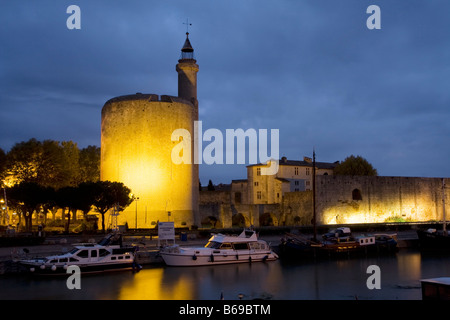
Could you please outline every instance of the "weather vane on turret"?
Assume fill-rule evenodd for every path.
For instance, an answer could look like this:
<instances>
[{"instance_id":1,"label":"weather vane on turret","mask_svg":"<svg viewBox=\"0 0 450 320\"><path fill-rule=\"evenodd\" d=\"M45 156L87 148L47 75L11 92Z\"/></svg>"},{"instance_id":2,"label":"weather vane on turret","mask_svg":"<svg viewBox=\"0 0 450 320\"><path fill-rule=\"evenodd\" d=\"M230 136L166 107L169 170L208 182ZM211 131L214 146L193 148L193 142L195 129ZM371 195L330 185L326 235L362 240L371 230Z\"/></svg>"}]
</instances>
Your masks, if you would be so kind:
<instances>
[{"instance_id":1,"label":"weather vane on turret","mask_svg":"<svg viewBox=\"0 0 450 320\"><path fill-rule=\"evenodd\" d=\"M185 23L184 21L183 24L187 25L186 26L186 34L189 34L189 26L192 26L192 23L189 23L188 18Z\"/></svg>"}]
</instances>

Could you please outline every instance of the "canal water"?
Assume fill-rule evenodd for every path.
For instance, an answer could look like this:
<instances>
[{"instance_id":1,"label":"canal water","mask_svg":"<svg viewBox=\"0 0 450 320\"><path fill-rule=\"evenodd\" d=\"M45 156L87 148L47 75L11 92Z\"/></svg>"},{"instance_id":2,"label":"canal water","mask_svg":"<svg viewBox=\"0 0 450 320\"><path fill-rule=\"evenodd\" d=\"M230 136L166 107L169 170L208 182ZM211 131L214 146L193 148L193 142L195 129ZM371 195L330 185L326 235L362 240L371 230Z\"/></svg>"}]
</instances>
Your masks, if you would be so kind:
<instances>
[{"instance_id":1,"label":"canal water","mask_svg":"<svg viewBox=\"0 0 450 320\"><path fill-rule=\"evenodd\" d=\"M397 254L371 257L328 259L317 261L287 262L280 260L274 262L200 267L183 267L145 266L141 271L134 273L130 271L81 276L81 289L68 289L66 283L69 276L53 277L40 277L25 275L0 275L0 299L5 300L9 299L32 300L36 299L55 300L83 299L134 300L219 300L222 295L225 300L252 299L296 300L421 300L420 279L450 276L450 256L426 255L411 249L401 249ZM369 265L378 265L380 272L380 289L369 289L367 285L368 278L372 276L372 272L368 273Z\"/></svg>"}]
</instances>

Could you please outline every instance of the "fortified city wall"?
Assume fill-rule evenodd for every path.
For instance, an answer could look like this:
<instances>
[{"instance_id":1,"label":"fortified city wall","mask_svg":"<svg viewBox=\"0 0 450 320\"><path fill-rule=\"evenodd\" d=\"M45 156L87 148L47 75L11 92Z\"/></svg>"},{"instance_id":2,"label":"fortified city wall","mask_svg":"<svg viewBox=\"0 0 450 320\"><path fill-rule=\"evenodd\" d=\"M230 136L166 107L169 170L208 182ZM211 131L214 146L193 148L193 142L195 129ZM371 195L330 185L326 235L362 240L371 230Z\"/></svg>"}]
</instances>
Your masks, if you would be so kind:
<instances>
[{"instance_id":1,"label":"fortified city wall","mask_svg":"<svg viewBox=\"0 0 450 320\"><path fill-rule=\"evenodd\" d=\"M317 177L316 184L316 212L318 224L382 223L388 221L406 221L417 222L442 220L443 210L443 194L446 200L445 211L450 214L450 205L449 190L442 189L442 178L389 177L349 176L336 176L326 175ZM201 191L199 199L200 221L206 221L212 217L218 220L216 227L226 227L237 226L243 223L247 226L255 226L270 225L280 226L311 225L313 216L312 203L312 191L289 192L284 193L282 203L278 204L234 204L231 191ZM447 184L448 179L444 179Z\"/></svg>"}]
</instances>

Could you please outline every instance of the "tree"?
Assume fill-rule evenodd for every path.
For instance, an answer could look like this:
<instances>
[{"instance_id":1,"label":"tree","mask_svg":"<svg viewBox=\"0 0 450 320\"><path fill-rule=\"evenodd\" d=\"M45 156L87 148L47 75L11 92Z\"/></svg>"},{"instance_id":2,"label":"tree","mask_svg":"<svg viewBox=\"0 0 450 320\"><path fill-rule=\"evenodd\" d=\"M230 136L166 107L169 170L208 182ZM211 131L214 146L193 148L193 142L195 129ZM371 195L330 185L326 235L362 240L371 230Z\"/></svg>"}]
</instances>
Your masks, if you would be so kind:
<instances>
[{"instance_id":1,"label":"tree","mask_svg":"<svg viewBox=\"0 0 450 320\"><path fill-rule=\"evenodd\" d=\"M374 176L378 175L377 170L373 168L373 167L367 160L360 156L352 155L348 157L334 168L334 175L339 175L362 176Z\"/></svg>"},{"instance_id":2,"label":"tree","mask_svg":"<svg viewBox=\"0 0 450 320\"><path fill-rule=\"evenodd\" d=\"M215 189L215 188L211 180L210 179L207 187L208 192L209 191L214 191Z\"/></svg>"},{"instance_id":3,"label":"tree","mask_svg":"<svg viewBox=\"0 0 450 320\"><path fill-rule=\"evenodd\" d=\"M57 194L54 188L50 187L44 187L42 191L42 211L44 215L44 224L48 223L47 222L47 215L49 212L52 213L52 217L54 220L57 211L59 208L57 204Z\"/></svg>"},{"instance_id":4,"label":"tree","mask_svg":"<svg viewBox=\"0 0 450 320\"><path fill-rule=\"evenodd\" d=\"M29 232L32 230L32 215L35 211L39 212L42 204L44 201L44 190L45 188L34 182L21 182L8 189L8 205L14 209L18 212L24 217L25 221L25 230Z\"/></svg>"},{"instance_id":5,"label":"tree","mask_svg":"<svg viewBox=\"0 0 450 320\"><path fill-rule=\"evenodd\" d=\"M114 207L116 207L118 211L123 211L126 207L130 205L134 199L130 196L132 191L121 182L101 181L95 182L95 189L93 192L95 196L94 199L93 206L95 207L96 211L100 213L102 217L102 229L105 233L105 218L104 216L106 212Z\"/></svg>"},{"instance_id":6,"label":"tree","mask_svg":"<svg viewBox=\"0 0 450 320\"><path fill-rule=\"evenodd\" d=\"M56 193L56 202L62 210L62 214L64 218L66 207L68 211L67 218L65 224L65 232L68 234L71 220L71 211L74 217L76 216L77 208L77 187L68 186L58 189Z\"/></svg>"},{"instance_id":7,"label":"tree","mask_svg":"<svg viewBox=\"0 0 450 320\"><path fill-rule=\"evenodd\" d=\"M6 155L6 172L16 183L25 182L34 182L47 187L52 187L56 189L67 186L76 186L79 182L79 151L76 143L69 141L60 142L52 140L46 140L41 142L33 138L25 142L16 143Z\"/></svg>"},{"instance_id":8,"label":"tree","mask_svg":"<svg viewBox=\"0 0 450 320\"><path fill-rule=\"evenodd\" d=\"M13 176L15 181L19 182L37 182L37 178L38 166L41 161L42 145L40 142L33 138L26 142L16 143L7 154L6 164L7 168L7 173L12 176Z\"/></svg>"},{"instance_id":9,"label":"tree","mask_svg":"<svg viewBox=\"0 0 450 320\"><path fill-rule=\"evenodd\" d=\"M0 148L0 180L3 181L6 175L6 154L3 149Z\"/></svg>"},{"instance_id":10,"label":"tree","mask_svg":"<svg viewBox=\"0 0 450 320\"><path fill-rule=\"evenodd\" d=\"M85 182L96 182L100 180L100 149L99 147L91 145L87 147L80 150L79 157L80 181Z\"/></svg>"},{"instance_id":11,"label":"tree","mask_svg":"<svg viewBox=\"0 0 450 320\"><path fill-rule=\"evenodd\" d=\"M66 182L65 180L65 185L72 186L77 186L80 182L80 162L79 164L80 151L78 148L77 144L72 141L63 141L59 144L63 154L64 164L62 172L65 176Z\"/></svg>"}]
</instances>

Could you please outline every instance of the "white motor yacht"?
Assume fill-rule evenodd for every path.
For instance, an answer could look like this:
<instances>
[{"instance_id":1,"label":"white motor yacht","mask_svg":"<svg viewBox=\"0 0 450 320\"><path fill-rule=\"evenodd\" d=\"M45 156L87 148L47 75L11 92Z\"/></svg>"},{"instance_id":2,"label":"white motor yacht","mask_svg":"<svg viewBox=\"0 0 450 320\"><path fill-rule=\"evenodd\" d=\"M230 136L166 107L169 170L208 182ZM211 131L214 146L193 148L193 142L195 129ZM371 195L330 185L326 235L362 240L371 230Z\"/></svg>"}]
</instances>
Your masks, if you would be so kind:
<instances>
[{"instance_id":1,"label":"white motor yacht","mask_svg":"<svg viewBox=\"0 0 450 320\"><path fill-rule=\"evenodd\" d=\"M74 244L72 250L66 253L59 255L54 255L41 258L19 260L19 263L27 268L28 271L39 274L57 274L66 273L69 266L74 265L79 266L82 273L108 271L141 268L135 261L135 247L122 247L122 242L121 235L111 234L106 237L98 243L86 243Z\"/></svg>"},{"instance_id":2,"label":"white motor yacht","mask_svg":"<svg viewBox=\"0 0 450 320\"><path fill-rule=\"evenodd\" d=\"M238 236L232 236L220 234L214 234L209 240L207 244L203 247L182 247L176 244L171 246L164 247L160 250L160 254L165 263L169 266L197 266L239 263L276 260L279 257L274 253L266 242L258 239L255 231L251 230L245 230Z\"/></svg>"}]
</instances>

